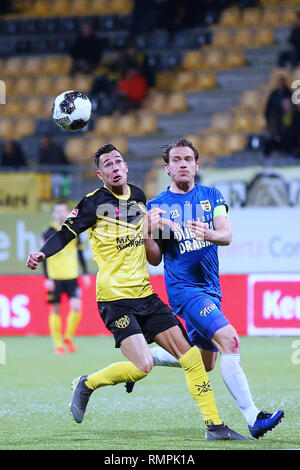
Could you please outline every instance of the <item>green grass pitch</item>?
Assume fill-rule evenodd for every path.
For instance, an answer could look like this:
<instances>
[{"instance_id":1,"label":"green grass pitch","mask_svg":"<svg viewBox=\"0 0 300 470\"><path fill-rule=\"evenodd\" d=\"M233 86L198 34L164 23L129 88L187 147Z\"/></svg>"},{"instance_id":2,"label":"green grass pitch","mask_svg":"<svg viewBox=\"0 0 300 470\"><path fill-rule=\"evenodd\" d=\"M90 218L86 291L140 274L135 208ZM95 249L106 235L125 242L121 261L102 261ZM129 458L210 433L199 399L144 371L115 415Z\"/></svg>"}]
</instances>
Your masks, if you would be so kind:
<instances>
[{"instance_id":1,"label":"green grass pitch","mask_svg":"<svg viewBox=\"0 0 300 470\"><path fill-rule=\"evenodd\" d=\"M197 408L186 388L184 374L181 369L156 367L147 378L137 384L132 394L126 394L123 384L98 390L91 397L83 423L77 424L71 419L68 406L71 396L70 384L73 377L98 370L113 362L124 360L121 352L115 348L112 337L77 337L78 354L54 357L50 337L2 337L6 347L6 365L0 365L0 422L1 432L0 449L61 449L149 450L248 449L300 449L300 417L299 394L300 365L292 362L292 343L297 338L283 337L241 337L241 357L256 404L260 408L269 410L284 409L286 414L280 425L261 439L247 442L231 441L208 442L204 439L205 428ZM221 415L226 423L242 434L249 435L245 420L235 405L222 380L218 361L214 370L209 374Z\"/></svg>"}]
</instances>

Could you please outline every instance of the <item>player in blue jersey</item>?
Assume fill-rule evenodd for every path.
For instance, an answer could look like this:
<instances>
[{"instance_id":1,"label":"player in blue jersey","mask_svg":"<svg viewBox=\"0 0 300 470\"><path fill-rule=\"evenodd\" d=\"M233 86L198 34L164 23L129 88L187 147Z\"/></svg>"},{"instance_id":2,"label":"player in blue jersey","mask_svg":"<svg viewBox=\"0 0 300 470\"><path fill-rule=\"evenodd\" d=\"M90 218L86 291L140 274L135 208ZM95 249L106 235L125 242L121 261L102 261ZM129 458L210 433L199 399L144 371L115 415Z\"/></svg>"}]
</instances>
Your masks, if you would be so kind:
<instances>
[{"instance_id":1,"label":"player in blue jersey","mask_svg":"<svg viewBox=\"0 0 300 470\"><path fill-rule=\"evenodd\" d=\"M213 369L219 350L222 378L247 422L252 437L258 438L276 426L284 416L284 412L280 410L272 414L258 409L253 401L246 376L241 366L239 337L234 327L228 322L221 309L221 292L219 278L218 246L230 245L232 238L231 224L228 214L228 206L222 194L215 188L195 184L195 178L199 165L199 153L191 142L181 139L167 147L163 156L166 170L171 180L170 187L147 203L148 214L147 218L148 228L145 243L148 261L153 265L158 265L164 258L164 270L166 285L170 306L175 313L184 319L191 342L201 349L203 360L207 370ZM155 364L175 365L176 360L161 348L153 348L152 353ZM169 226L163 223L164 219L172 220L179 228L175 231L163 229Z\"/></svg>"}]
</instances>

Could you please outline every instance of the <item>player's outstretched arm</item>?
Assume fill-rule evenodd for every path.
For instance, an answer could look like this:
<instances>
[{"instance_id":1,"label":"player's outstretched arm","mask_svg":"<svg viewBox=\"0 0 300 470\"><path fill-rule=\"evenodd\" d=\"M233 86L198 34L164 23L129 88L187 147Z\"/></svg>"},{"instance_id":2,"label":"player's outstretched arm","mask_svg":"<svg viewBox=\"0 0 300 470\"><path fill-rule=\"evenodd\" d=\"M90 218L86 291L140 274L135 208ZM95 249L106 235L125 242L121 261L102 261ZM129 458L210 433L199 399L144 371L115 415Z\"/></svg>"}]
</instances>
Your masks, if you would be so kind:
<instances>
[{"instance_id":1,"label":"player's outstretched arm","mask_svg":"<svg viewBox=\"0 0 300 470\"><path fill-rule=\"evenodd\" d=\"M75 238L75 234L63 225L62 229L49 238L39 251L34 252L30 253L27 262L27 267L30 269L35 270L40 262L62 250L71 240Z\"/></svg>"}]
</instances>

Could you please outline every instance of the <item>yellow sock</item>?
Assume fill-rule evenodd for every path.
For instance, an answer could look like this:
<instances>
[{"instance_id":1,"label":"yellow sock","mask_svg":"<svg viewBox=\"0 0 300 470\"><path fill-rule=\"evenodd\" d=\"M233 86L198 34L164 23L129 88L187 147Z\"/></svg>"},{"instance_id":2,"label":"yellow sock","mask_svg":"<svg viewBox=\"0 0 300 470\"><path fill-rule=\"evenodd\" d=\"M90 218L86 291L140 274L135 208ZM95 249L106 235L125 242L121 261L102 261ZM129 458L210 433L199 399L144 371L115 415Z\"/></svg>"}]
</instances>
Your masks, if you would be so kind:
<instances>
[{"instance_id":1,"label":"yellow sock","mask_svg":"<svg viewBox=\"0 0 300 470\"><path fill-rule=\"evenodd\" d=\"M187 385L190 393L196 402L206 424L223 424L215 404L214 394L211 388L209 379L205 370L200 351L198 347L194 346L182 356L180 357L179 361L185 372Z\"/></svg>"},{"instance_id":2,"label":"yellow sock","mask_svg":"<svg viewBox=\"0 0 300 470\"><path fill-rule=\"evenodd\" d=\"M90 389L94 390L100 387L108 385L115 385L119 383L126 382L136 382L142 379L148 375L136 367L132 362L128 361L121 362L114 363L107 367L97 372L90 374L86 379L85 383Z\"/></svg>"},{"instance_id":3,"label":"yellow sock","mask_svg":"<svg viewBox=\"0 0 300 470\"><path fill-rule=\"evenodd\" d=\"M62 337L61 333L62 323L60 315L52 312L49 316L49 325L50 333L52 337L54 344L54 348L59 348L63 347L62 341Z\"/></svg>"},{"instance_id":4,"label":"yellow sock","mask_svg":"<svg viewBox=\"0 0 300 470\"><path fill-rule=\"evenodd\" d=\"M77 312L73 310L71 310L68 315L66 321L66 326L65 339L71 339L74 335L81 318L82 315L81 312Z\"/></svg>"}]
</instances>

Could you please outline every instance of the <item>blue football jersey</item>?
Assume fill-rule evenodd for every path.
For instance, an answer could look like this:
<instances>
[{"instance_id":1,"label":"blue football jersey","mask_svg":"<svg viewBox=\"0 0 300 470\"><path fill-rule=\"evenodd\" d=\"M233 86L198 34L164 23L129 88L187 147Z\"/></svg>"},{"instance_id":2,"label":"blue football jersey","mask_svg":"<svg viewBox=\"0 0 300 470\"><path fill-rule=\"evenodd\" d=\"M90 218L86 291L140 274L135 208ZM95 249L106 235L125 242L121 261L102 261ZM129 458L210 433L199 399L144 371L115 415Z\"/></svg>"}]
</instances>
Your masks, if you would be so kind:
<instances>
[{"instance_id":1,"label":"blue football jersey","mask_svg":"<svg viewBox=\"0 0 300 470\"><path fill-rule=\"evenodd\" d=\"M192 190L184 194L172 193L169 188L148 202L147 209L158 207L166 211L162 216L168 218L179 224L180 232L166 231L162 232L162 247L164 258L164 270L166 286L170 305L174 312L178 313L185 304L192 299L194 295L205 294L214 295L221 298L219 277L218 247L207 241L198 241L193 238L187 226L188 222L193 220L208 223L210 228L213 229L213 221L214 209L218 206L225 205L227 212L228 207L221 192L213 187L208 187L196 184Z\"/></svg>"}]
</instances>

